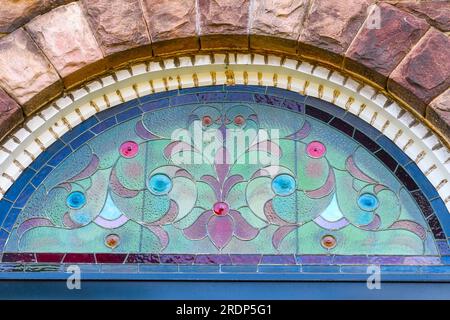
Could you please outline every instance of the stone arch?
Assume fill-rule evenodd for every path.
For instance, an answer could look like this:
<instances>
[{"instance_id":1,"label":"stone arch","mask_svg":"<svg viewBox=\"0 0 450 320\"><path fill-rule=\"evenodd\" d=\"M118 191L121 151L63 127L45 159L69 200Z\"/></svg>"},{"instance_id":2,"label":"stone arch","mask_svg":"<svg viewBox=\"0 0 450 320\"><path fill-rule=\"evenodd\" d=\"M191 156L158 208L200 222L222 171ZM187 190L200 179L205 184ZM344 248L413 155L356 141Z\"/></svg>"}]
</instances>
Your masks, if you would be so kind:
<instances>
[{"instance_id":1,"label":"stone arch","mask_svg":"<svg viewBox=\"0 0 450 320\"><path fill-rule=\"evenodd\" d=\"M348 73L383 90L426 123L445 141L448 134L447 120L449 75L448 58L444 53L448 51L449 41L445 33L449 31L447 6L441 2L425 3L383 1L373 6L371 0L358 0L348 4L339 1L307 0L286 1L286 3L258 2L248 0L207 2L203 1L164 1L136 0L124 2L120 0L112 2L96 0L73 1L61 0L56 1L36 0L24 6L13 2L1 7L5 17L0 23L0 33L6 34L0 41L1 54L0 83L2 88L3 124L1 132L3 136L24 119L19 108L26 117L37 111L50 100L62 95L88 79L136 60L158 59L165 56L223 50L228 51L272 52L328 65L344 73ZM380 15L382 28L371 28L376 13ZM27 70L27 74L18 75L21 68ZM397 21L404 21L402 26L397 25ZM115 21L128 21L121 25ZM229 18L238 22L230 23Z\"/></svg>"}]
</instances>

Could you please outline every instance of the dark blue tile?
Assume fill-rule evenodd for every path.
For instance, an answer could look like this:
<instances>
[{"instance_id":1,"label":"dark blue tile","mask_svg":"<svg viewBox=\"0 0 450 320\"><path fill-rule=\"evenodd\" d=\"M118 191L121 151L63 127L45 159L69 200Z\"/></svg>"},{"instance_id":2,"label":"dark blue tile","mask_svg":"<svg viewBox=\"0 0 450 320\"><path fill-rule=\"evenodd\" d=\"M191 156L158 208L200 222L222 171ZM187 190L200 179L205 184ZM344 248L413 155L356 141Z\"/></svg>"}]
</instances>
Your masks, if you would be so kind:
<instances>
[{"instance_id":1,"label":"dark blue tile","mask_svg":"<svg viewBox=\"0 0 450 320\"><path fill-rule=\"evenodd\" d=\"M266 93L267 95L278 96L284 98L285 98L299 102L304 102L306 99L306 97L296 92L283 89L275 87L267 87ZM308 99L309 101L309 96Z\"/></svg>"},{"instance_id":2,"label":"dark blue tile","mask_svg":"<svg viewBox=\"0 0 450 320\"><path fill-rule=\"evenodd\" d=\"M132 107L136 106L140 104L140 102L138 98L135 99L119 104L118 106L115 106L119 108L120 109L125 110Z\"/></svg>"},{"instance_id":3,"label":"dark blue tile","mask_svg":"<svg viewBox=\"0 0 450 320\"><path fill-rule=\"evenodd\" d=\"M235 85L231 86L225 86L225 91L232 92L246 92L261 93L265 93L267 87L263 86L242 85L241 85Z\"/></svg>"},{"instance_id":4,"label":"dark blue tile","mask_svg":"<svg viewBox=\"0 0 450 320\"><path fill-rule=\"evenodd\" d=\"M54 168L49 166L45 166L35 175L31 181L32 184L36 187L38 187L50 173Z\"/></svg>"},{"instance_id":5,"label":"dark blue tile","mask_svg":"<svg viewBox=\"0 0 450 320\"><path fill-rule=\"evenodd\" d=\"M4 221L2 227L4 229L10 232L14 225L19 214L20 214L21 210L16 208L12 208L14 209L11 209L8 215Z\"/></svg>"},{"instance_id":6,"label":"dark blue tile","mask_svg":"<svg viewBox=\"0 0 450 320\"><path fill-rule=\"evenodd\" d=\"M33 169L29 168L26 168L12 186L9 189L6 193L4 197L6 199L10 200L14 202L14 201L19 195L29 182L36 173Z\"/></svg>"},{"instance_id":7,"label":"dark blue tile","mask_svg":"<svg viewBox=\"0 0 450 320\"><path fill-rule=\"evenodd\" d=\"M138 107L133 107L121 113L117 114L116 118L117 118L118 123L124 122L125 121L136 117L142 114L142 110Z\"/></svg>"},{"instance_id":8,"label":"dark blue tile","mask_svg":"<svg viewBox=\"0 0 450 320\"><path fill-rule=\"evenodd\" d=\"M67 143L71 141L80 135L87 130L88 130L93 126L99 122L97 118L95 117L90 117L90 118L85 121L84 121L66 133L60 139L66 143Z\"/></svg>"},{"instance_id":9,"label":"dark blue tile","mask_svg":"<svg viewBox=\"0 0 450 320\"><path fill-rule=\"evenodd\" d=\"M199 87L187 88L178 90L179 95L187 94L191 94L207 92L219 92L224 91L224 86L222 85L217 85L215 86L209 86Z\"/></svg>"},{"instance_id":10,"label":"dark blue tile","mask_svg":"<svg viewBox=\"0 0 450 320\"><path fill-rule=\"evenodd\" d=\"M38 170L45 164L46 164L51 157L65 146L65 144L60 140L56 140L53 144L37 157L37 159L31 163L30 167L36 170Z\"/></svg>"},{"instance_id":11,"label":"dark blue tile","mask_svg":"<svg viewBox=\"0 0 450 320\"><path fill-rule=\"evenodd\" d=\"M77 149L95 136L92 132L88 131L86 132L85 132L71 142L70 145L73 150L75 150Z\"/></svg>"},{"instance_id":12,"label":"dark blue tile","mask_svg":"<svg viewBox=\"0 0 450 320\"><path fill-rule=\"evenodd\" d=\"M433 214L434 214L434 211L430 204L428 200L422 192L421 190L416 190L418 191L411 192L411 194L415 200L421 211L423 215L427 218Z\"/></svg>"},{"instance_id":13,"label":"dark blue tile","mask_svg":"<svg viewBox=\"0 0 450 320\"><path fill-rule=\"evenodd\" d=\"M416 184L414 180L407 172L403 167L400 166L399 165L395 171L395 174L397 177L402 183L409 191L413 191L418 189L418 185Z\"/></svg>"},{"instance_id":14,"label":"dark blue tile","mask_svg":"<svg viewBox=\"0 0 450 320\"><path fill-rule=\"evenodd\" d=\"M229 102L248 102L252 103L255 102L253 93L241 92L228 92L226 96L226 101Z\"/></svg>"},{"instance_id":15,"label":"dark blue tile","mask_svg":"<svg viewBox=\"0 0 450 320\"><path fill-rule=\"evenodd\" d=\"M49 160L48 164L55 167L56 166L62 161L72 152L70 147L66 146L57 153Z\"/></svg>"},{"instance_id":16,"label":"dark blue tile","mask_svg":"<svg viewBox=\"0 0 450 320\"><path fill-rule=\"evenodd\" d=\"M377 129L355 115L347 111L342 119L346 122L350 124L355 128L359 130L365 134L365 135L374 140L376 140L381 134L381 132L377 130Z\"/></svg>"},{"instance_id":17,"label":"dark blue tile","mask_svg":"<svg viewBox=\"0 0 450 320\"><path fill-rule=\"evenodd\" d=\"M170 97L178 95L178 90L173 90L169 91L166 91L152 94L139 98L140 103L143 104L144 104L150 101L159 100L165 98L170 98Z\"/></svg>"},{"instance_id":18,"label":"dark blue tile","mask_svg":"<svg viewBox=\"0 0 450 320\"><path fill-rule=\"evenodd\" d=\"M397 161L388 153L382 149L378 151L375 154L376 157L381 160L390 171L395 171L398 165Z\"/></svg>"},{"instance_id":19,"label":"dark blue tile","mask_svg":"<svg viewBox=\"0 0 450 320\"><path fill-rule=\"evenodd\" d=\"M255 102L269 105L274 106L281 106L284 100L284 98L270 95L262 94L255 94L254 97Z\"/></svg>"},{"instance_id":20,"label":"dark blue tile","mask_svg":"<svg viewBox=\"0 0 450 320\"><path fill-rule=\"evenodd\" d=\"M199 255L196 255L194 264L201 264L205 265L208 264L218 264L216 265L223 264L231 264L231 258L229 255L223 254L203 254Z\"/></svg>"},{"instance_id":21,"label":"dark blue tile","mask_svg":"<svg viewBox=\"0 0 450 320\"><path fill-rule=\"evenodd\" d=\"M263 255L261 262L260 261L261 264L284 265L296 264L296 261L294 255Z\"/></svg>"},{"instance_id":22,"label":"dark blue tile","mask_svg":"<svg viewBox=\"0 0 450 320\"><path fill-rule=\"evenodd\" d=\"M344 117L345 111L345 110L334 105L328 102L314 97L308 96L306 99L305 104L310 105L323 111L333 115L340 118Z\"/></svg>"},{"instance_id":23,"label":"dark blue tile","mask_svg":"<svg viewBox=\"0 0 450 320\"><path fill-rule=\"evenodd\" d=\"M351 137L353 137L354 131L355 130L353 126L339 118L335 117L329 123L330 125L347 135Z\"/></svg>"},{"instance_id":24,"label":"dark blue tile","mask_svg":"<svg viewBox=\"0 0 450 320\"><path fill-rule=\"evenodd\" d=\"M404 263L404 256L369 256L369 264L384 265L400 265Z\"/></svg>"},{"instance_id":25,"label":"dark blue tile","mask_svg":"<svg viewBox=\"0 0 450 320\"><path fill-rule=\"evenodd\" d=\"M176 106L181 105L198 103L198 98L196 94L186 94L188 95L183 95L171 97L170 100L170 105L172 106Z\"/></svg>"},{"instance_id":26,"label":"dark blue tile","mask_svg":"<svg viewBox=\"0 0 450 320\"><path fill-rule=\"evenodd\" d=\"M36 189L30 184L28 184L17 198L14 204L14 207L21 208L23 208L26 204L31 195L35 192Z\"/></svg>"},{"instance_id":27,"label":"dark blue tile","mask_svg":"<svg viewBox=\"0 0 450 320\"><path fill-rule=\"evenodd\" d=\"M107 109L102 111L101 112L96 114L95 117L100 121L107 119L116 115L119 113L136 106L139 104L139 100L135 99L130 101L129 101Z\"/></svg>"},{"instance_id":28,"label":"dark blue tile","mask_svg":"<svg viewBox=\"0 0 450 320\"><path fill-rule=\"evenodd\" d=\"M160 263L160 259L158 254L135 253L131 253L127 255L126 263L145 263L158 264Z\"/></svg>"},{"instance_id":29,"label":"dark blue tile","mask_svg":"<svg viewBox=\"0 0 450 320\"><path fill-rule=\"evenodd\" d=\"M302 102L298 102L293 100L285 99L282 104L281 107L302 113L306 112L305 111L305 107L303 103Z\"/></svg>"},{"instance_id":30,"label":"dark blue tile","mask_svg":"<svg viewBox=\"0 0 450 320\"><path fill-rule=\"evenodd\" d=\"M431 200L439 196L433 185L432 185L426 177L415 163L412 162L403 168L412 176L426 197L430 200Z\"/></svg>"},{"instance_id":31,"label":"dark blue tile","mask_svg":"<svg viewBox=\"0 0 450 320\"><path fill-rule=\"evenodd\" d=\"M96 134L97 134L101 133L117 124L117 122L115 117L111 117L99 123L95 126L91 128L91 131Z\"/></svg>"},{"instance_id":32,"label":"dark blue tile","mask_svg":"<svg viewBox=\"0 0 450 320\"><path fill-rule=\"evenodd\" d=\"M154 101L151 101L144 103L141 107L144 112L147 112L162 108L169 107L169 99L167 98L163 99L157 100Z\"/></svg>"},{"instance_id":33,"label":"dark blue tile","mask_svg":"<svg viewBox=\"0 0 450 320\"><path fill-rule=\"evenodd\" d=\"M302 264L319 265L317 264L323 265L327 265L332 264L333 258L334 257L330 255L324 256L326 255L298 255L296 256L297 264Z\"/></svg>"},{"instance_id":34,"label":"dark blue tile","mask_svg":"<svg viewBox=\"0 0 450 320\"><path fill-rule=\"evenodd\" d=\"M448 242L446 241L448 240L437 240L436 243L437 246L441 255L450 255L450 247Z\"/></svg>"},{"instance_id":35,"label":"dark blue tile","mask_svg":"<svg viewBox=\"0 0 450 320\"><path fill-rule=\"evenodd\" d=\"M411 162L411 159L397 146L393 143L390 139L383 135L382 135L377 139L377 143L381 145L384 149L386 151L400 164L403 166Z\"/></svg>"},{"instance_id":36,"label":"dark blue tile","mask_svg":"<svg viewBox=\"0 0 450 320\"><path fill-rule=\"evenodd\" d=\"M333 264L342 265L356 265L367 264L368 262L368 258L367 256L357 255L352 255L354 256L348 255L336 255L338 256L334 256L333 263Z\"/></svg>"},{"instance_id":37,"label":"dark blue tile","mask_svg":"<svg viewBox=\"0 0 450 320\"><path fill-rule=\"evenodd\" d=\"M230 254L231 260L232 260L232 264L239 265L259 264L261 260L262 256L263 255L257 254Z\"/></svg>"},{"instance_id":38,"label":"dark blue tile","mask_svg":"<svg viewBox=\"0 0 450 320\"><path fill-rule=\"evenodd\" d=\"M450 265L450 256L442 256L441 259L442 264L446 265Z\"/></svg>"},{"instance_id":39,"label":"dark blue tile","mask_svg":"<svg viewBox=\"0 0 450 320\"><path fill-rule=\"evenodd\" d=\"M307 105L306 105L305 109L306 107L305 113L310 116L323 122L327 123L334 117L328 113L314 107Z\"/></svg>"},{"instance_id":40,"label":"dark blue tile","mask_svg":"<svg viewBox=\"0 0 450 320\"><path fill-rule=\"evenodd\" d=\"M6 231L2 229L0 229L0 251L3 251L4 247L9 236L9 233Z\"/></svg>"},{"instance_id":41,"label":"dark blue tile","mask_svg":"<svg viewBox=\"0 0 450 320\"><path fill-rule=\"evenodd\" d=\"M209 92L207 93L200 93L198 94L198 98L199 102L222 102L225 100L227 93L223 92Z\"/></svg>"},{"instance_id":42,"label":"dark blue tile","mask_svg":"<svg viewBox=\"0 0 450 320\"><path fill-rule=\"evenodd\" d=\"M450 214L443 201L441 198L434 199L436 200L431 201L431 205L440 223L440 225L443 230L447 236L450 235ZM427 219L430 221L431 217Z\"/></svg>"},{"instance_id":43,"label":"dark blue tile","mask_svg":"<svg viewBox=\"0 0 450 320\"><path fill-rule=\"evenodd\" d=\"M9 201L5 199L2 199L0 202L0 217L2 217L7 214L12 206L12 202Z\"/></svg>"},{"instance_id":44,"label":"dark blue tile","mask_svg":"<svg viewBox=\"0 0 450 320\"><path fill-rule=\"evenodd\" d=\"M163 265L163 263L170 264L193 264L193 263L195 259L195 255L189 254L161 254L160 257L160 261Z\"/></svg>"},{"instance_id":45,"label":"dark blue tile","mask_svg":"<svg viewBox=\"0 0 450 320\"><path fill-rule=\"evenodd\" d=\"M373 139L369 137L365 134L359 130L355 130L353 137L353 139L360 143L363 146L372 153L377 151L381 148L380 147Z\"/></svg>"}]
</instances>

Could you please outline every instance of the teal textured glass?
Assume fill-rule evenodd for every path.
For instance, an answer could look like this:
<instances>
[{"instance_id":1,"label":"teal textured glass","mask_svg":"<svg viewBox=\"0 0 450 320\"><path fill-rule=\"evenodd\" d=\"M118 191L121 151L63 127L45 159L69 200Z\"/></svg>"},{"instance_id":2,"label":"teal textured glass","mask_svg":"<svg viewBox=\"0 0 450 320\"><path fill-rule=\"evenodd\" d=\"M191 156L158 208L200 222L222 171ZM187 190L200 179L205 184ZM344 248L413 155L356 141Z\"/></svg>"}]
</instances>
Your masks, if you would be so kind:
<instances>
[{"instance_id":1,"label":"teal textured glass","mask_svg":"<svg viewBox=\"0 0 450 320\"><path fill-rule=\"evenodd\" d=\"M79 209L83 207L86 203L86 199L85 195L81 192L77 191L70 193L68 197L67 198L66 202L69 207L73 209Z\"/></svg>"},{"instance_id":2,"label":"teal textured glass","mask_svg":"<svg viewBox=\"0 0 450 320\"><path fill-rule=\"evenodd\" d=\"M290 111L260 103L223 102L219 104L194 103L146 111L142 115L117 123L113 121L58 164L37 187L19 214L6 248L7 252L112 253L217 254L328 254L329 249L335 255L436 255L436 249L429 228L412 196L382 162L357 141L333 127L301 112ZM197 138L197 128L191 119L203 119L211 130L218 130L214 138L200 130L202 136ZM234 145L231 138L217 139L219 133L234 133L238 128L244 141ZM325 234L334 237L337 245L325 246L320 241ZM116 235L121 243L116 246L104 243L107 235ZM188 137L173 137L174 130L182 129ZM272 128L277 131L262 140L258 132L272 132ZM220 144L210 148L212 142Z\"/></svg>"},{"instance_id":3,"label":"teal textured glass","mask_svg":"<svg viewBox=\"0 0 450 320\"><path fill-rule=\"evenodd\" d=\"M358 199L358 204L361 209L365 211L371 211L375 210L378 206L379 202L377 197L375 195L367 193L360 195Z\"/></svg>"},{"instance_id":4,"label":"teal textured glass","mask_svg":"<svg viewBox=\"0 0 450 320\"><path fill-rule=\"evenodd\" d=\"M164 195L168 193L169 193L172 188L172 181L167 175L163 174L154 174L149 180L148 186L150 191L154 194L157 195Z\"/></svg>"},{"instance_id":5,"label":"teal textured glass","mask_svg":"<svg viewBox=\"0 0 450 320\"><path fill-rule=\"evenodd\" d=\"M294 178L291 176L287 174L281 174L274 178L272 182L272 188L275 193L280 196L287 196L291 194L295 191L296 187L296 183Z\"/></svg>"}]
</instances>

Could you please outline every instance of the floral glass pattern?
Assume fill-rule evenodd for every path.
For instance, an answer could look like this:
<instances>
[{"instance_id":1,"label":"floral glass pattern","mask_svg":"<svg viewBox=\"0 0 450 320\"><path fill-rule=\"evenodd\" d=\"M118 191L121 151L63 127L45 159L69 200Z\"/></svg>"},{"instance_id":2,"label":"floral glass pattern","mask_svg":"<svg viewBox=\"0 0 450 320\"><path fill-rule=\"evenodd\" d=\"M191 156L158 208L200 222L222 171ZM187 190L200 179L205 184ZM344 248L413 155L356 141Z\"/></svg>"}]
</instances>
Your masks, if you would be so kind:
<instances>
[{"instance_id":1,"label":"floral glass pattern","mask_svg":"<svg viewBox=\"0 0 450 320\"><path fill-rule=\"evenodd\" d=\"M42 181L19 211L4 250L8 252L49 252L207 254L299 254L312 255L332 253L342 255L436 255L433 233L421 207L406 186L367 146L325 122L305 113L303 109L279 108L263 101L233 102L221 101L197 103L148 110L109 127L76 146ZM214 129L221 134L218 148L210 155L204 154L205 142L194 139L196 129L205 132ZM248 145L240 150L229 150L227 129L237 129L247 136ZM253 156L265 156L277 161L269 165L244 161ZM189 140L174 139L174 130L182 130L191 134ZM178 162L179 155L202 161ZM258 140L262 131L270 133ZM278 137L270 135L274 128Z\"/></svg>"}]
</instances>

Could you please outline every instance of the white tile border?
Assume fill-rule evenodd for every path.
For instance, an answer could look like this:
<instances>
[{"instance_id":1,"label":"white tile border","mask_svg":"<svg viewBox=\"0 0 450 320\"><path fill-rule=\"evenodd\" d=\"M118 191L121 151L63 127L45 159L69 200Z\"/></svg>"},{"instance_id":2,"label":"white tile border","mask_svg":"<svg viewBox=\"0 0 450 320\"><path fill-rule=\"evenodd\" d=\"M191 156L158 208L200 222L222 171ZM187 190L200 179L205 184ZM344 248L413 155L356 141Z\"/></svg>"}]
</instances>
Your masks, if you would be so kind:
<instances>
[{"instance_id":1,"label":"white tile border","mask_svg":"<svg viewBox=\"0 0 450 320\"><path fill-rule=\"evenodd\" d=\"M246 54L221 54L188 56L166 59L161 62L151 61L134 65L127 69L119 70L112 75L103 76L75 90L51 103L36 115L27 120L22 128L18 128L0 147L0 199L20 174L39 154L70 129L98 112L132 99L150 94L174 89L226 84L230 85L239 84L275 86L326 100L354 114L378 129L399 146L419 167L438 191L450 210L450 152L424 124L414 120L414 116L394 102L389 104L389 99L374 88L334 71L302 61L282 58L274 55Z\"/></svg>"}]
</instances>

